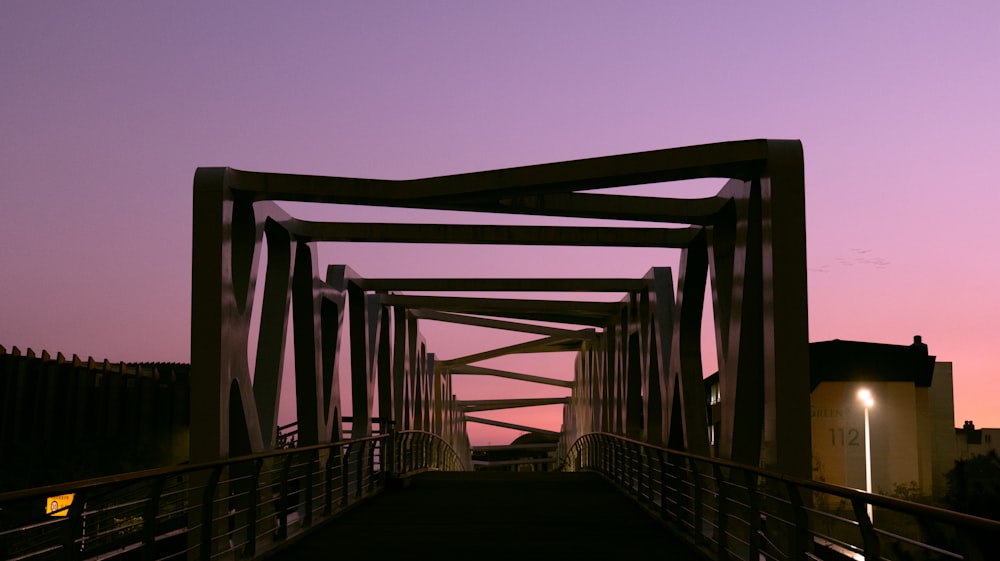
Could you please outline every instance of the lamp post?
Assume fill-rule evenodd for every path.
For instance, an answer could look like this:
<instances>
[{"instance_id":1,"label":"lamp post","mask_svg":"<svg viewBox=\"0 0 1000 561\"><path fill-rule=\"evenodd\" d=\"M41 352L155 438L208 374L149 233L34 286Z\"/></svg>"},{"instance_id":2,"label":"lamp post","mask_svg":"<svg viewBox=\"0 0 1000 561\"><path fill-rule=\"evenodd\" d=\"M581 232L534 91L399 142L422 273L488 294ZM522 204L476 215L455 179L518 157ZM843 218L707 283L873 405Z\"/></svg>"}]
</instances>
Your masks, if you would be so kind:
<instances>
[{"instance_id":1,"label":"lamp post","mask_svg":"<svg viewBox=\"0 0 1000 561\"><path fill-rule=\"evenodd\" d=\"M864 424L865 458L866 492L870 494L872 490L871 463L870 430L869 410L874 404L874 400L870 389L861 389L858 393L858 398L864 405ZM870 502L867 505L867 511L870 522L873 520L873 508Z\"/></svg>"}]
</instances>

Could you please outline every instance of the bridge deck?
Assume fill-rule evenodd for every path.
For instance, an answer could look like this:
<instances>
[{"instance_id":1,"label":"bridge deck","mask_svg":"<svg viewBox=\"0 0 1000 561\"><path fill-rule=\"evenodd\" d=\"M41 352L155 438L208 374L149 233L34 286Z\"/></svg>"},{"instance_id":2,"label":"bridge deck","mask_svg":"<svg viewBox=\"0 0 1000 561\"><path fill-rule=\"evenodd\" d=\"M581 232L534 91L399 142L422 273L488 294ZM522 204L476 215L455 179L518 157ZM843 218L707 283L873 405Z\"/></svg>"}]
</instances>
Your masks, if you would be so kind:
<instances>
[{"instance_id":1,"label":"bridge deck","mask_svg":"<svg viewBox=\"0 0 1000 561\"><path fill-rule=\"evenodd\" d=\"M552 473L430 472L415 476L405 489L392 490L351 511L298 542L278 552L272 559L318 560L323 559L514 559L537 558L562 559L701 559L694 550L672 538L664 528L621 493L594 473Z\"/></svg>"}]
</instances>

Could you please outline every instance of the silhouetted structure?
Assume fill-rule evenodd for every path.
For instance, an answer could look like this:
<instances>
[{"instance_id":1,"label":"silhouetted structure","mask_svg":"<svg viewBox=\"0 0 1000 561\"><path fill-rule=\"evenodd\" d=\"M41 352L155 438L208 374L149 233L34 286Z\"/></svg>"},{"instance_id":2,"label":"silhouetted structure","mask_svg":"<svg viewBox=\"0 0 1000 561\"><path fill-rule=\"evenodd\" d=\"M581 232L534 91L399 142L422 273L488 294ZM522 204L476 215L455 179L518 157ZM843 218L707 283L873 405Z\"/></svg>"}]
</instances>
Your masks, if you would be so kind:
<instances>
[{"instance_id":1,"label":"silhouetted structure","mask_svg":"<svg viewBox=\"0 0 1000 561\"><path fill-rule=\"evenodd\" d=\"M0 557L116 557L250 558L272 554L310 532L345 531L344 511L378 494L419 497L401 526L362 545L377 558L423 546L431 557L476 557L452 535L483 524L443 498L463 479L507 500L514 493L488 485L492 476L550 476L561 485L579 474L434 474L470 469L466 422L494 424L560 439L556 457L566 472L596 471L669 527L693 549L724 559L889 558L931 554L982 560L1000 524L810 479L809 372L801 147L797 141L758 140L715 144L408 181L296 176L204 167L195 174L192 314L191 465L0 495ZM670 247L682 249L676 291L671 270L654 266L642 279L366 279L342 265L330 266L321 280L314 246L322 241ZM594 218L686 224L681 228L474 226L411 224L312 223L289 217L274 200ZM539 339L461 357L435 358L418 333L418 321L441 321L541 335ZM453 375L487 375L565 388L570 395L552 398L459 400L450 392ZM700 339L707 280L711 279L720 372L711 400L721 404L717 432L719 458L710 458ZM476 362L512 353L576 351L575 379L567 381L483 367ZM728 178L718 195L694 200L592 193L595 189L707 177ZM289 326L295 362L298 447L281 449L275 420ZM564 428L557 432L475 417L469 413L543 404L564 405ZM623 292L620 302L419 296L410 292ZM571 493L557 517L585 513L569 534L580 555L596 551L576 529L608 513L592 508L602 492ZM351 438L344 440L338 365L342 333L350 332ZM612 535L609 551L628 553L635 541L632 522ZM619 506L597 526L606 528L622 518ZM364 525L345 534L353 540L373 528ZM50 513L52 496L66 510ZM654 536L652 549L671 547ZM265 246L268 267L259 269Z\"/></svg>"},{"instance_id":2,"label":"silhouetted structure","mask_svg":"<svg viewBox=\"0 0 1000 561\"><path fill-rule=\"evenodd\" d=\"M472 466L477 471L496 471L541 472L553 471L560 468L556 454L559 442L558 436L549 435L538 433L527 433L516 438L508 446L477 446L472 448Z\"/></svg>"},{"instance_id":3,"label":"silhouetted structure","mask_svg":"<svg viewBox=\"0 0 1000 561\"><path fill-rule=\"evenodd\" d=\"M481 410L542 404L539 400L458 401L449 389L452 375L498 375L527 380L524 374L489 372L471 363L515 352L580 351L571 397L545 403L565 403L564 445L591 431L608 431L699 453L709 452L699 344L706 286L711 278L724 409L718 437L722 457L806 477L809 473L808 382L799 374L808 370L804 190L801 146L798 141L747 140L405 181L246 172L227 168L199 168L194 183L192 369L192 459L198 461L274 449L276 410L288 324L292 326L300 443L336 441L340 433L339 335L349 328L354 433L361 436L373 414L377 384L378 411L391 412L397 428L423 428L441 435L456 448L468 450L464 414ZM331 266L323 279L315 258L318 242L341 242L548 245L681 248L676 294L670 269L653 267L644 279L367 279L344 266ZM489 225L322 223L294 219L275 203L285 201L591 218L680 224L684 227L549 227ZM426 349L417 330L417 319L491 326L544 335L540 340L471 356L441 359ZM622 303L608 303L413 296L406 291L625 291ZM717 195L699 200L590 193L596 189L704 178L727 179ZM262 302L254 376L246 359L257 299ZM552 329L510 319L574 324L584 329ZM266 240L267 270L257 270Z\"/></svg>"},{"instance_id":4,"label":"silhouetted structure","mask_svg":"<svg viewBox=\"0 0 1000 561\"><path fill-rule=\"evenodd\" d=\"M189 395L189 366L182 364L153 363L135 364L99 362L89 357L85 362L75 355L69 360L60 353L53 357L44 350L39 356L29 348L23 355L16 346L9 353L0 345L0 459L0 491L55 483L180 463L188 458Z\"/></svg>"}]
</instances>

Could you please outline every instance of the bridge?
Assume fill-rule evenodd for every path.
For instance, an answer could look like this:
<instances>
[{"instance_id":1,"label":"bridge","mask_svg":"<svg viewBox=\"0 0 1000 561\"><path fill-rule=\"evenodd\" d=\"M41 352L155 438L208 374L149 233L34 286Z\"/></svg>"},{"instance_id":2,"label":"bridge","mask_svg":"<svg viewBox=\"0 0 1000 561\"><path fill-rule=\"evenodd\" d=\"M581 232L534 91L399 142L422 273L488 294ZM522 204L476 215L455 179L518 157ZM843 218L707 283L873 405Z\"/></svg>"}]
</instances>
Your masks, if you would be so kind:
<instances>
[{"instance_id":1,"label":"bridge","mask_svg":"<svg viewBox=\"0 0 1000 561\"><path fill-rule=\"evenodd\" d=\"M811 461L803 166L799 142L756 139L406 181L311 176L199 168L194 183L189 463L0 494L0 557L7 559L182 559L464 557L495 558L541 554L587 558L644 554L677 559L989 559L999 522L811 480ZM681 254L678 272L654 265L643 278L366 278L343 264L319 271L318 246L325 242L473 244L676 248ZM602 226L537 226L316 222L293 218L278 201L615 220ZM546 466L546 473L473 471L468 422L495 424L559 439L549 454L505 460L504 465ZM438 358L419 332L420 323L433 321L531 334L534 340L458 357ZM451 381L458 376L493 376L559 388L567 395L554 398L458 399ZM577 355L572 381L476 365L502 355L570 351ZM710 286L722 417L709 425L703 381L701 330ZM725 180L716 196L692 199L614 194L603 189L657 183L669 195L671 182L706 178ZM542 404L563 406L562 429L558 431L476 417L477 412ZM286 356L292 356L297 426L294 440L279 429L277 416ZM580 293L619 294L620 301L595 301L571 296ZM347 367L351 395L341 395L341 363ZM489 293L525 293L533 299L481 295ZM49 497L68 497L45 509Z\"/></svg>"}]
</instances>

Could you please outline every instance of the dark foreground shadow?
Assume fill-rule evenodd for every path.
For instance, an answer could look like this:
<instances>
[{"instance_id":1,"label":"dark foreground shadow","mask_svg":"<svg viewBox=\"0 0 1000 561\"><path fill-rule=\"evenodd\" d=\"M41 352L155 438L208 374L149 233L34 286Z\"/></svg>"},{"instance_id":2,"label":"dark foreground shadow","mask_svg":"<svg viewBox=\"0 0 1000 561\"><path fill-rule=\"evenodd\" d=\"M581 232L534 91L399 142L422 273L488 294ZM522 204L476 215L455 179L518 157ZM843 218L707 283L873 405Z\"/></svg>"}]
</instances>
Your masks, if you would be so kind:
<instances>
[{"instance_id":1,"label":"dark foreground shadow","mask_svg":"<svg viewBox=\"0 0 1000 561\"><path fill-rule=\"evenodd\" d=\"M550 473L430 472L417 475L403 489L391 490L345 514L301 540L278 552L271 559L321 560L454 559L486 560L501 559L703 559L692 549L675 539L660 524L599 476L587 473Z\"/></svg>"}]
</instances>

